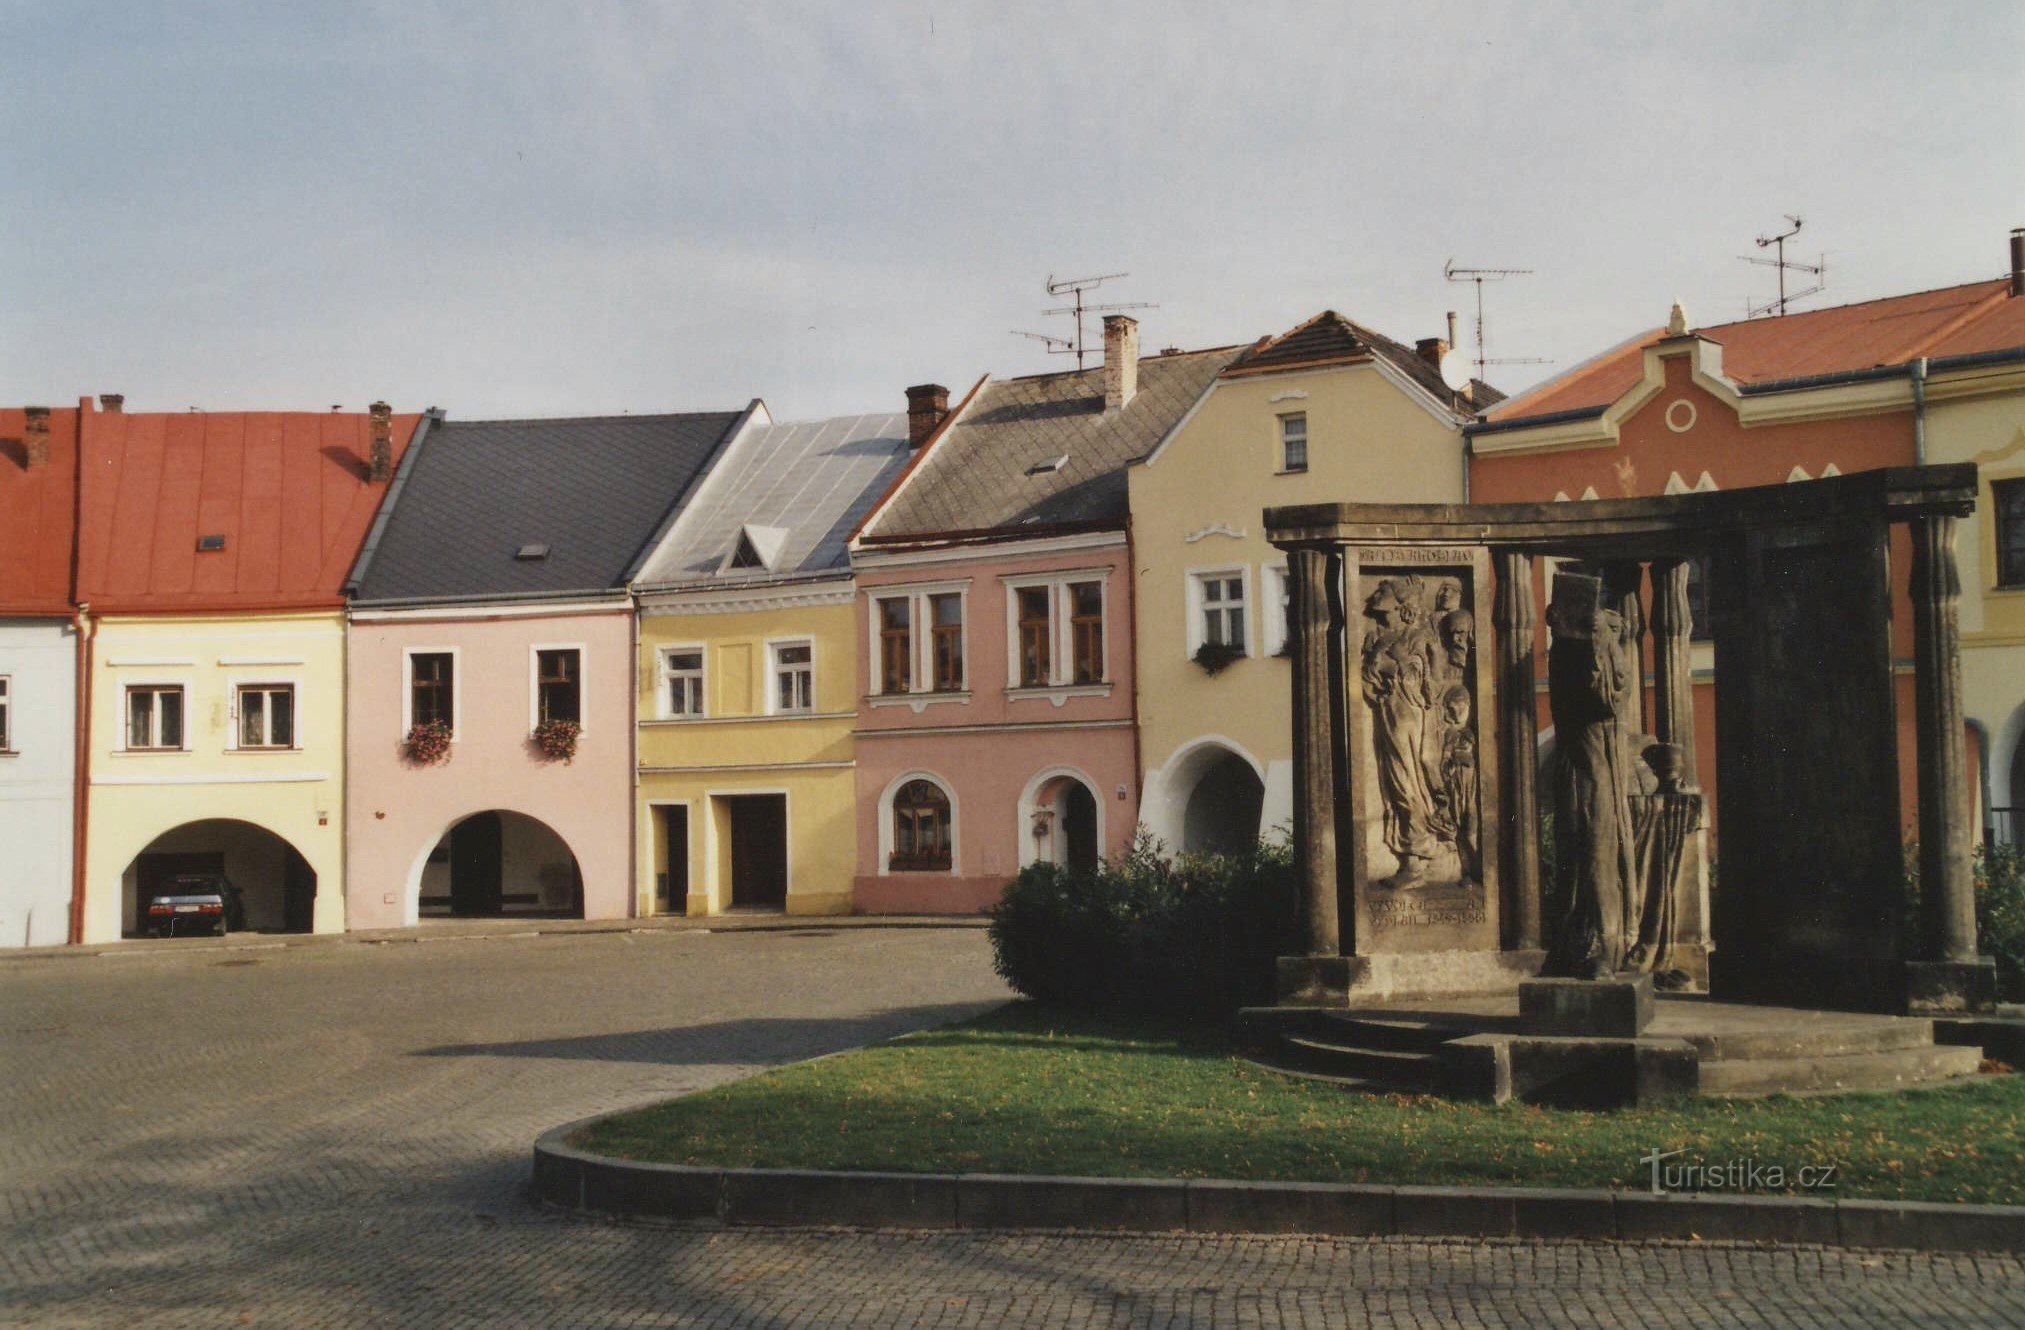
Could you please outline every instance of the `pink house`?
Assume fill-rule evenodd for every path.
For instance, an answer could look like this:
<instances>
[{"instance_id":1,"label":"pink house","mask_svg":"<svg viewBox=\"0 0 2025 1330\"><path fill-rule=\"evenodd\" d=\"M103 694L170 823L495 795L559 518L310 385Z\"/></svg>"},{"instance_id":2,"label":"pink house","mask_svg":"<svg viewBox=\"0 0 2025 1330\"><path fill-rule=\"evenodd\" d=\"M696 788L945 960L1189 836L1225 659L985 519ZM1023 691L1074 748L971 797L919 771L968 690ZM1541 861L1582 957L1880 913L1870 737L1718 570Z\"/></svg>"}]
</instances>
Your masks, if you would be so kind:
<instances>
[{"instance_id":1,"label":"pink house","mask_svg":"<svg viewBox=\"0 0 2025 1330\"><path fill-rule=\"evenodd\" d=\"M565 420L451 423L433 412L409 449L349 581L347 752L351 796L347 803L347 916L352 929L408 926L425 917L514 915L622 918L634 913L631 799L635 732L630 579L747 416L749 411Z\"/></svg>"},{"instance_id":2,"label":"pink house","mask_svg":"<svg viewBox=\"0 0 2025 1330\"><path fill-rule=\"evenodd\" d=\"M973 912L990 906L1021 867L1039 860L1076 866L1121 853L1135 836L1139 803L1126 464L1153 447L1240 349L1138 357L1136 322L1107 318L1103 368L980 383L952 414L939 386L909 390L915 459L862 525L852 547L864 641L856 754L859 847L853 904L867 912Z\"/></svg>"}]
</instances>

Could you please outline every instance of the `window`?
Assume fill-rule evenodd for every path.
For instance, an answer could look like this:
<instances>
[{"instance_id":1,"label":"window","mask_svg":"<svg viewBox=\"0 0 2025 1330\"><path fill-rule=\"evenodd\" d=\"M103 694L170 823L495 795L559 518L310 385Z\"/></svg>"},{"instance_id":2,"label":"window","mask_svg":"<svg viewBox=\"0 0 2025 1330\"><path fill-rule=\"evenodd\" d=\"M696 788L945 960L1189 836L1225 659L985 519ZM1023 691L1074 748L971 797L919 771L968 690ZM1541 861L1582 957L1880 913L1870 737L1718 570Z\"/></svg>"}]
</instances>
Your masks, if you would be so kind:
<instances>
[{"instance_id":1,"label":"window","mask_svg":"<svg viewBox=\"0 0 2025 1330\"><path fill-rule=\"evenodd\" d=\"M893 805L893 846L888 865L891 871L949 871L952 864L951 809L947 795L932 781L916 779L908 782L896 793Z\"/></svg>"},{"instance_id":2,"label":"window","mask_svg":"<svg viewBox=\"0 0 2025 1330\"><path fill-rule=\"evenodd\" d=\"M704 651L700 648L685 648L663 652L665 714L672 718L691 718L704 716Z\"/></svg>"},{"instance_id":3,"label":"window","mask_svg":"<svg viewBox=\"0 0 2025 1330\"><path fill-rule=\"evenodd\" d=\"M1279 417L1281 448L1281 469L1286 472L1305 472L1308 467L1308 444L1307 421L1305 413L1290 413Z\"/></svg>"},{"instance_id":4,"label":"window","mask_svg":"<svg viewBox=\"0 0 2025 1330\"><path fill-rule=\"evenodd\" d=\"M574 648L537 649L537 723L552 721L581 722L581 652Z\"/></svg>"},{"instance_id":5,"label":"window","mask_svg":"<svg viewBox=\"0 0 2025 1330\"><path fill-rule=\"evenodd\" d=\"M1051 612L1051 587L1024 587L1017 591L1019 671L1019 686L1044 686L1053 682L1051 642L1053 631Z\"/></svg>"},{"instance_id":6,"label":"window","mask_svg":"<svg viewBox=\"0 0 2025 1330\"><path fill-rule=\"evenodd\" d=\"M2025 477L1992 481L1993 503L1996 519L1998 586L2009 588L2025 588Z\"/></svg>"},{"instance_id":7,"label":"window","mask_svg":"<svg viewBox=\"0 0 2025 1330\"><path fill-rule=\"evenodd\" d=\"M436 723L455 728L454 686L454 656L448 652L413 653L409 658L410 680L410 726Z\"/></svg>"},{"instance_id":8,"label":"window","mask_svg":"<svg viewBox=\"0 0 2025 1330\"><path fill-rule=\"evenodd\" d=\"M891 597L878 600L880 631L880 693L904 693L912 688L912 663L911 600L907 597Z\"/></svg>"},{"instance_id":9,"label":"window","mask_svg":"<svg viewBox=\"0 0 2025 1330\"><path fill-rule=\"evenodd\" d=\"M184 689L179 685L148 685L127 688L127 749L132 750L179 750L183 747L184 729Z\"/></svg>"},{"instance_id":10,"label":"window","mask_svg":"<svg viewBox=\"0 0 2025 1330\"><path fill-rule=\"evenodd\" d=\"M933 642L932 665L932 688L939 692L961 691L964 685L963 597L955 593L940 593L929 596Z\"/></svg>"},{"instance_id":11,"label":"window","mask_svg":"<svg viewBox=\"0 0 2025 1330\"><path fill-rule=\"evenodd\" d=\"M1077 684L1097 683L1105 679L1105 661L1103 587L1099 581L1070 583L1068 591L1071 615L1072 681Z\"/></svg>"},{"instance_id":12,"label":"window","mask_svg":"<svg viewBox=\"0 0 2025 1330\"><path fill-rule=\"evenodd\" d=\"M12 752L11 735L11 679L6 676L0 676L0 753Z\"/></svg>"},{"instance_id":13,"label":"window","mask_svg":"<svg viewBox=\"0 0 2025 1330\"><path fill-rule=\"evenodd\" d=\"M773 645L774 710L778 712L812 711L814 706L812 645L807 642L777 644Z\"/></svg>"},{"instance_id":14,"label":"window","mask_svg":"<svg viewBox=\"0 0 2025 1330\"><path fill-rule=\"evenodd\" d=\"M238 749L288 749L294 747L294 686L285 684L240 685L237 690Z\"/></svg>"},{"instance_id":15,"label":"window","mask_svg":"<svg viewBox=\"0 0 2025 1330\"><path fill-rule=\"evenodd\" d=\"M1198 575L1201 612L1202 643L1246 649L1245 602L1245 580L1241 571Z\"/></svg>"}]
</instances>

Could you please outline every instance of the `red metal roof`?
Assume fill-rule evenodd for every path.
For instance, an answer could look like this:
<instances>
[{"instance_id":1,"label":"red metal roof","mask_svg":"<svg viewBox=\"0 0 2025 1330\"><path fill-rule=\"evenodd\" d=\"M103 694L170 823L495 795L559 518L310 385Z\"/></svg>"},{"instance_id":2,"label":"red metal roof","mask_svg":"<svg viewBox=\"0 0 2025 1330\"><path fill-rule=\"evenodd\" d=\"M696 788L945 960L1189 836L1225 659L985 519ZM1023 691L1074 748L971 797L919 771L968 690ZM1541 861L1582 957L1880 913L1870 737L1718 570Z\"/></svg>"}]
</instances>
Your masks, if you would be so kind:
<instances>
[{"instance_id":1,"label":"red metal roof","mask_svg":"<svg viewBox=\"0 0 2025 1330\"><path fill-rule=\"evenodd\" d=\"M2025 297L2010 297L2006 278L1871 301L1695 329L1696 334L1722 345L1723 374L1742 386L1906 363L1917 358L1953 356L2025 345ZM1665 336L1662 328L1639 335L1567 373L1503 403L1487 414L1487 419L1500 422L1608 406L1641 378L1643 349Z\"/></svg>"},{"instance_id":2,"label":"red metal roof","mask_svg":"<svg viewBox=\"0 0 2025 1330\"><path fill-rule=\"evenodd\" d=\"M331 608L343 605L342 586L389 485L369 482L370 417L362 413L85 413L82 426L82 494L77 596L99 612L193 612ZM396 465L412 437L419 415L392 418L392 445ZM223 549L199 552L199 541L208 536L224 536Z\"/></svg>"},{"instance_id":3,"label":"red metal roof","mask_svg":"<svg viewBox=\"0 0 2025 1330\"><path fill-rule=\"evenodd\" d=\"M49 456L47 464L28 469L24 443L26 411L19 407L0 407L0 614L28 615L69 614L71 606L72 556L78 464L78 410L74 407L49 409Z\"/></svg>"}]
</instances>

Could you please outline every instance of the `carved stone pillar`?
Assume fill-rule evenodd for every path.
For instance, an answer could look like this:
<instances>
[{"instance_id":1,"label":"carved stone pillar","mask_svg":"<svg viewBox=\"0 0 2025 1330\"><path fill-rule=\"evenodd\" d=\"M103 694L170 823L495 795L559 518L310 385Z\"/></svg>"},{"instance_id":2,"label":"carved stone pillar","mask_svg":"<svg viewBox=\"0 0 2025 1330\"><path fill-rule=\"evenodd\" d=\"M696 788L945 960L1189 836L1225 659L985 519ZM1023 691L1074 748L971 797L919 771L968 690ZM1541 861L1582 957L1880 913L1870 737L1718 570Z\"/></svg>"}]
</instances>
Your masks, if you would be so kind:
<instances>
[{"instance_id":1,"label":"carved stone pillar","mask_svg":"<svg viewBox=\"0 0 2025 1330\"><path fill-rule=\"evenodd\" d=\"M1497 642L1498 670L1496 692L1499 714L1499 752L1502 817L1500 831L1506 899L1507 946L1514 949L1538 949L1542 944L1540 860L1538 850L1536 664L1534 646L1536 616L1532 581L1533 557L1521 551L1499 550L1496 554L1496 584L1493 618Z\"/></svg>"},{"instance_id":2,"label":"carved stone pillar","mask_svg":"<svg viewBox=\"0 0 2025 1330\"><path fill-rule=\"evenodd\" d=\"M1688 594L1689 563L1682 559L1654 561L1650 566L1652 593L1651 625L1653 630L1655 674L1653 734L1659 742L1677 746L1681 752L1682 788L1699 788L1694 714L1692 701L1691 622Z\"/></svg>"},{"instance_id":3,"label":"carved stone pillar","mask_svg":"<svg viewBox=\"0 0 2025 1330\"><path fill-rule=\"evenodd\" d=\"M1293 645L1293 835L1303 908L1303 952L1310 956L1335 956L1340 950L1334 775L1331 714L1329 572L1336 561L1320 549L1300 548L1289 554L1290 632Z\"/></svg>"},{"instance_id":4,"label":"carved stone pillar","mask_svg":"<svg viewBox=\"0 0 2025 1330\"><path fill-rule=\"evenodd\" d=\"M1955 554L1956 517L1942 514L1917 518L1910 523L1913 548L1910 589L1914 622L1922 933L1916 962L1908 966L1908 1006L1915 1011L1986 1010L1994 1007L1994 971L1977 953L1959 647L1960 583Z\"/></svg>"}]
</instances>

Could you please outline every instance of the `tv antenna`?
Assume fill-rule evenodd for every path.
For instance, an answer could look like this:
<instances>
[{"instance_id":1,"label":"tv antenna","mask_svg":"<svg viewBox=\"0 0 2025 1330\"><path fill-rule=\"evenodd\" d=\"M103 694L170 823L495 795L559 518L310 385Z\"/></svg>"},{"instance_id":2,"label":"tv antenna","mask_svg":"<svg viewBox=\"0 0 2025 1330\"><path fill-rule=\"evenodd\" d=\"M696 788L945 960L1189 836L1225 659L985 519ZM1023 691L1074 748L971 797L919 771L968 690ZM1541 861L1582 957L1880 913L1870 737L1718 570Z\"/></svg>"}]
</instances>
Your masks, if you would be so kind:
<instances>
[{"instance_id":1,"label":"tv antenna","mask_svg":"<svg viewBox=\"0 0 2025 1330\"><path fill-rule=\"evenodd\" d=\"M1784 217L1791 225L1789 230L1772 235L1760 235L1755 242L1759 249L1775 248L1775 257L1739 256L1743 261L1757 265L1773 267L1778 271L1779 294L1776 300L1754 306L1747 304L1747 318L1754 318L1764 314L1785 315L1789 303L1819 293L1825 289L1825 254L1819 255L1815 266L1785 258L1785 243L1802 230L1802 217L1788 214ZM1804 273L1817 278L1814 286L1789 294L1786 288L1787 271Z\"/></svg>"},{"instance_id":2,"label":"tv antenna","mask_svg":"<svg viewBox=\"0 0 2025 1330\"><path fill-rule=\"evenodd\" d=\"M1101 314L1158 307L1150 302L1085 304L1085 293L1107 282L1128 277L1128 272L1056 280L1051 274L1046 284L1047 292L1053 296L1072 295L1072 304L1042 310L1044 316L1071 316L1074 321L1074 337L1068 338L1015 330L1016 335L1043 342L1049 354L1074 354L1077 359L1077 370L1083 370L1089 349L1084 318L1090 314Z\"/></svg>"},{"instance_id":3,"label":"tv antenna","mask_svg":"<svg viewBox=\"0 0 2025 1330\"><path fill-rule=\"evenodd\" d=\"M1474 362L1476 366L1476 378L1483 379L1485 366L1493 365L1546 364L1552 362L1544 358L1527 357L1494 359L1487 356L1485 327L1484 286L1486 282L1501 281L1513 276L1533 274L1531 269L1475 268L1459 267L1452 257L1444 266L1445 279L1452 282L1469 282L1474 283L1476 302L1475 333L1477 352Z\"/></svg>"}]
</instances>

